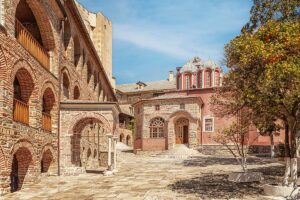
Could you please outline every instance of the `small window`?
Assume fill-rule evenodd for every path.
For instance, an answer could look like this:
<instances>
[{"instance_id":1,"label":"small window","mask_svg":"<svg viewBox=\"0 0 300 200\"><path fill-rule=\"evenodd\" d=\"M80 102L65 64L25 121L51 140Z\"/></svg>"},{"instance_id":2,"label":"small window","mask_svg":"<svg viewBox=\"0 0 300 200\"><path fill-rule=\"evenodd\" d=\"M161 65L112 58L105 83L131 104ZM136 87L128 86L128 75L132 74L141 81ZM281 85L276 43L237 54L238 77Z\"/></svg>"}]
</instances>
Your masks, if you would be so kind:
<instances>
[{"instance_id":1,"label":"small window","mask_svg":"<svg viewBox=\"0 0 300 200\"><path fill-rule=\"evenodd\" d=\"M184 110L185 108L185 104L180 104L180 109Z\"/></svg>"},{"instance_id":2,"label":"small window","mask_svg":"<svg viewBox=\"0 0 300 200\"><path fill-rule=\"evenodd\" d=\"M214 130L214 119L212 118L205 118L204 121L204 132L213 132Z\"/></svg>"},{"instance_id":3,"label":"small window","mask_svg":"<svg viewBox=\"0 0 300 200\"><path fill-rule=\"evenodd\" d=\"M160 110L160 105L155 105L155 110L158 111Z\"/></svg>"}]
</instances>

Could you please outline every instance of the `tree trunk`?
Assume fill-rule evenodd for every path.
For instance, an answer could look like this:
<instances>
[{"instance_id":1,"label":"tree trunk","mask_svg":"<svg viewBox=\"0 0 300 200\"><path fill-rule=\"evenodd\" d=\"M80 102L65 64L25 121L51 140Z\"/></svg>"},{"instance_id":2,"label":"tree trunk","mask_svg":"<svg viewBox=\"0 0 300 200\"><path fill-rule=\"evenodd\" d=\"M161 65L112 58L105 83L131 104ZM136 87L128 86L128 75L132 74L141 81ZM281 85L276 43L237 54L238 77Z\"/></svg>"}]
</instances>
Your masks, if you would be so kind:
<instances>
[{"instance_id":1,"label":"tree trunk","mask_svg":"<svg viewBox=\"0 0 300 200\"><path fill-rule=\"evenodd\" d=\"M288 186L289 182L289 178L291 173L291 161L290 157L285 157L285 167L286 165L285 172L283 182L283 186Z\"/></svg>"},{"instance_id":2,"label":"tree trunk","mask_svg":"<svg viewBox=\"0 0 300 200\"><path fill-rule=\"evenodd\" d=\"M292 124L290 131L291 139L291 183L290 185L294 187L297 187L297 170L298 172L297 165L297 142L296 133L295 124ZM296 123L295 121L294 123Z\"/></svg>"},{"instance_id":3,"label":"tree trunk","mask_svg":"<svg viewBox=\"0 0 300 200\"><path fill-rule=\"evenodd\" d=\"M275 157L275 153L274 140L274 135L273 132L270 136L270 141L271 143L270 148L271 158L274 158Z\"/></svg>"},{"instance_id":4,"label":"tree trunk","mask_svg":"<svg viewBox=\"0 0 300 200\"><path fill-rule=\"evenodd\" d=\"M289 140L289 126L287 122L285 122L285 165L286 167L284 176L283 181L283 186L288 186L288 182L291 172L290 174L291 169L291 165L290 167L291 161L290 149Z\"/></svg>"},{"instance_id":5,"label":"tree trunk","mask_svg":"<svg viewBox=\"0 0 300 200\"><path fill-rule=\"evenodd\" d=\"M245 157L241 157L240 161L241 159L241 162L240 162L243 172L247 172L247 158Z\"/></svg>"}]
</instances>

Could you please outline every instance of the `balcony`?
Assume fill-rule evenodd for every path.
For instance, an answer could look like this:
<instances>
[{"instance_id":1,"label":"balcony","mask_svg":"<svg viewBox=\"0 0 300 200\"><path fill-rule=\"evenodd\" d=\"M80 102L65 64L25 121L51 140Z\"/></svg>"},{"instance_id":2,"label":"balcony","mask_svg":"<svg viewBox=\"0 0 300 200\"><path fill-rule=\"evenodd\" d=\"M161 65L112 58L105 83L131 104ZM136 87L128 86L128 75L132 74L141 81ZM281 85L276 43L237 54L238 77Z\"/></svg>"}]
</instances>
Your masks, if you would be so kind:
<instances>
[{"instance_id":1,"label":"balcony","mask_svg":"<svg viewBox=\"0 0 300 200\"><path fill-rule=\"evenodd\" d=\"M25 103L19 100L15 99L14 98L13 114L13 118L14 120L28 125L29 123L29 108L28 104Z\"/></svg>"},{"instance_id":2,"label":"balcony","mask_svg":"<svg viewBox=\"0 0 300 200\"><path fill-rule=\"evenodd\" d=\"M51 115L47 113L44 113L43 111L42 116L42 128L47 131L51 132Z\"/></svg>"},{"instance_id":3,"label":"balcony","mask_svg":"<svg viewBox=\"0 0 300 200\"><path fill-rule=\"evenodd\" d=\"M39 43L31 34L22 24L21 22L16 19L15 25L16 27L16 38L19 43L34 57L35 57L38 62L43 65L43 67L47 69L48 71L50 68L50 58L48 53Z\"/></svg>"}]
</instances>

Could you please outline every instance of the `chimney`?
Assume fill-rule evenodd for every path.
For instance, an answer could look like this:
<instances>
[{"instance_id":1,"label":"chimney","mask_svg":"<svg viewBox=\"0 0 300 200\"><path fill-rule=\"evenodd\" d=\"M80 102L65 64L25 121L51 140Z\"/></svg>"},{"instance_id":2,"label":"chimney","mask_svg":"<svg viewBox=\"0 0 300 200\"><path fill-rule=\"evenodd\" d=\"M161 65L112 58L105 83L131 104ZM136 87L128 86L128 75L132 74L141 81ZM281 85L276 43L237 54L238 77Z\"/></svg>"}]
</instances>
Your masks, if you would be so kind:
<instances>
[{"instance_id":1,"label":"chimney","mask_svg":"<svg viewBox=\"0 0 300 200\"><path fill-rule=\"evenodd\" d=\"M170 81L170 82L174 80L174 72L173 71L169 71L169 76L168 81Z\"/></svg>"}]
</instances>

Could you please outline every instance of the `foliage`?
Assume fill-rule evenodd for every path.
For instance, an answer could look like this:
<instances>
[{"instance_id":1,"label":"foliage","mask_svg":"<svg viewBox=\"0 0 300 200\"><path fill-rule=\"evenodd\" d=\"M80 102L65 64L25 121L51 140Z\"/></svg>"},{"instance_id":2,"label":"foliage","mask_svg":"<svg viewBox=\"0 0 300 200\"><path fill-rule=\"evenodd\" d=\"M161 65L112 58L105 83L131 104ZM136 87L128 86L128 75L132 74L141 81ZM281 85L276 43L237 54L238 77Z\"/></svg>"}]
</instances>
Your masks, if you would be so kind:
<instances>
[{"instance_id":1,"label":"foliage","mask_svg":"<svg viewBox=\"0 0 300 200\"><path fill-rule=\"evenodd\" d=\"M250 12L251 16L250 20L243 28L243 32L245 31L252 32L254 31L265 24L271 20L281 21L298 20L299 20L300 10L300 1L298 0L254 0L254 4Z\"/></svg>"}]
</instances>

